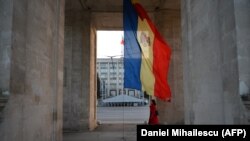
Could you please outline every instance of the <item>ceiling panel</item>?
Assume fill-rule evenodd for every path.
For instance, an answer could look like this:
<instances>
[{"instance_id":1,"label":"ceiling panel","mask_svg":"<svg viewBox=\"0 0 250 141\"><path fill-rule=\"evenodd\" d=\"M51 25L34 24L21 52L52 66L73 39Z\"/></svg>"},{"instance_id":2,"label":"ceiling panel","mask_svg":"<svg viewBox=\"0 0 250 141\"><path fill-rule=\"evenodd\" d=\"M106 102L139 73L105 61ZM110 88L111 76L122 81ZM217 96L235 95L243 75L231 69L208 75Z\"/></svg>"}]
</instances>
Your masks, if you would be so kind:
<instances>
[{"instance_id":1,"label":"ceiling panel","mask_svg":"<svg viewBox=\"0 0 250 141\"><path fill-rule=\"evenodd\" d=\"M95 12L122 12L122 4L123 0L78 0L81 4L84 9L87 10L87 9L92 11ZM147 11L153 11L159 9L166 9L179 10L180 8L180 0L138 0ZM73 0L75 1L77 0Z\"/></svg>"}]
</instances>

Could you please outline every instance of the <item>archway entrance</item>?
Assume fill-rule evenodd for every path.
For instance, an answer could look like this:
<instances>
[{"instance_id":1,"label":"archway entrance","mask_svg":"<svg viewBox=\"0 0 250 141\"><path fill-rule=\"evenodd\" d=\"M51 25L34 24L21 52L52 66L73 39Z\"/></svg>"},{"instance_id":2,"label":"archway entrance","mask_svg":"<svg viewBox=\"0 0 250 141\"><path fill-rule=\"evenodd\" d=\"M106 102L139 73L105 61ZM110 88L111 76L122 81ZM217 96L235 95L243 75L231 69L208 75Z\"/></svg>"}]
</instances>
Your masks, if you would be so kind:
<instances>
[{"instance_id":1,"label":"archway entrance","mask_svg":"<svg viewBox=\"0 0 250 141\"><path fill-rule=\"evenodd\" d=\"M97 36L96 32L99 30L122 30L123 28L122 1L116 1L107 5L100 4L97 8L92 1L66 1L65 38L65 68L64 66L66 84L64 88L64 130L91 130L97 127L97 111L96 106L98 103L96 100L97 90L96 55L96 42ZM160 30L161 34L166 38L172 47L174 56L172 58L170 74L170 85L171 85L175 100L170 104L162 102L159 102L159 106L161 115L160 119L162 123L183 123L184 119L183 104L182 73L182 67L181 63L182 57L182 51L180 47L180 1L160 1L160 0L155 3L150 1L146 1L143 4L147 9L152 20L155 21L156 25ZM115 94L120 91L119 90L115 92L113 91L108 91ZM117 102L116 105L120 105ZM177 108L180 110L175 110Z\"/></svg>"},{"instance_id":2,"label":"archway entrance","mask_svg":"<svg viewBox=\"0 0 250 141\"><path fill-rule=\"evenodd\" d=\"M149 115L148 102L147 104L148 99L146 99L143 92L135 89L126 89L123 87L124 79L124 66L123 62L124 54L124 50L123 31L109 30L97 30L97 60L96 64L97 80L97 120L98 124L116 124L114 123L123 124L130 123L137 124L141 124L146 122Z\"/></svg>"}]
</instances>

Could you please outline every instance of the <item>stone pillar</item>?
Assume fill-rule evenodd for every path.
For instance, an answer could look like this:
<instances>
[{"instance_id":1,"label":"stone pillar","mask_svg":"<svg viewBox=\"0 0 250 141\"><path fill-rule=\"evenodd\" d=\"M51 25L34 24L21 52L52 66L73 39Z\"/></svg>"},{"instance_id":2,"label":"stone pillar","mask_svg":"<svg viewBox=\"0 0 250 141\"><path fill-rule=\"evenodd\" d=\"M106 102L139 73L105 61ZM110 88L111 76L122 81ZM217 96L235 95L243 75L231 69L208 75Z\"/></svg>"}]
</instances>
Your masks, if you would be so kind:
<instances>
[{"instance_id":1,"label":"stone pillar","mask_svg":"<svg viewBox=\"0 0 250 141\"><path fill-rule=\"evenodd\" d=\"M183 86L183 71L182 58L181 37L181 21L180 10L157 10L155 13L155 23L158 29L158 30L171 47L172 53L171 57L170 68L168 76L169 76L169 80L168 81L171 89L172 95L172 97L171 102L165 102L158 100L157 103L159 111L159 115L160 123L163 124L183 124L184 122L184 115Z\"/></svg>"},{"instance_id":2,"label":"stone pillar","mask_svg":"<svg viewBox=\"0 0 250 141\"><path fill-rule=\"evenodd\" d=\"M1 22L9 24L6 32L1 32L1 39L6 38L6 42L1 48L8 48L7 54L12 56L4 58L6 62L10 62L10 71L5 71L4 74L11 76L5 80L8 82L9 80L10 96L4 111L4 119L0 126L0 133L1 141L12 141L16 140L21 141L43 141L47 140L54 141L62 141L62 108L63 64L64 17L64 0L47 1L39 0L35 1L31 0L14 0L12 1L0 1L0 5L8 9L1 16Z\"/></svg>"},{"instance_id":3,"label":"stone pillar","mask_svg":"<svg viewBox=\"0 0 250 141\"><path fill-rule=\"evenodd\" d=\"M93 24L91 24L90 31L90 47L89 52L90 56L89 60L90 59L89 65L90 65L89 85L89 107L90 105L89 114L89 130L92 130L96 128L97 126L97 90L98 90L97 85L98 82L97 81L96 65L97 62L96 57L97 56L96 53L96 29Z\"/></svg>"},{"instance_id":4,"label":"stone pillar","mask_svg":"<svg viewBox=\"0 0 250 141\"><path fill-rule=\"evenodd\" d=\"M250 1L248 0L234 0L235 14L236 31L237 45L238 59L239 73L240 89L240 93L243 94L250 94L250 66L249 68L250 60L250 14ZM246 86L248 88L243 88Z\"/></svg>"},{"instance_id":5,"label":"stone pillar","mask_svg":"<svg viewBox=\"0 0 250 141\"><path fill-rule=\"evenodd\" d=\"M10 75L10 69L11 51L11 42L12 30L11 32L12 26L12 16L11 16L13 12L13 1L11 0L7 1L3 0L0 0L0 42L0 68L1 66L0 73L0 93L9 91Z\"/></svg>"},{"instance_id":6,"label":"stone pillar","mask_svg":"<svg viewBox=\"0 0 250 141\"><path fill-rule=\"evenodd\" d=\"M66 1L66 5L65 34L65 54L64 58L65 64L64 68L65 72L64 74L65 78L64 85L64 115L63 113L64 121L64 130L88 130L90 127L89 119L90 121L90 105L95 101L90 98L95 95L90 93L91 82L94 78L93 79L94 74L89 71L95 66L91 65L91 58L95 56L91 54L90 39L91 24L90 17L90 13L87 9L86 11L83 10L79 1Z\"/></svg>"},{"instance_id":7,"label":"stone pillar","mask_svg":"<svg viewBox=\"0 0 250 141\"><path fill-rule=\"evenodd\" d=\"M185 117L185 124L238 124L242 122L242 117L243 113L241 109L240 99L238 91L239 89L238 85L239 81L238 69L237 52L236 31L234 11L234 1L232 0L209 1L205 0L194 1L190 0L182 0L182 42L182 46L184 50L184 56L183 60L184 66L184 85Z\"/></svg>"}]
</instances>

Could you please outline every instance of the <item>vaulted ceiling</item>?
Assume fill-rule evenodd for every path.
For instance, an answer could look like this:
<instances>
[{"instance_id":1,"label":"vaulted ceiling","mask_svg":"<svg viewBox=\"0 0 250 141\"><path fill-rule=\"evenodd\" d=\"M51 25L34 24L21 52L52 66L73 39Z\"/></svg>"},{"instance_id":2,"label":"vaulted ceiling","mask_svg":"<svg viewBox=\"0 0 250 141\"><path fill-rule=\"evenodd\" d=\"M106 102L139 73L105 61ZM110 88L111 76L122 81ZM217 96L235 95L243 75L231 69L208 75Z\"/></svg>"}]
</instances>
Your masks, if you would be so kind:
<instances>
[{"instance_id":1,"label":"vaulted ceiling","mask_svg":"<svg viewBox=\"0 0 250 141\"><path fill-rule=\"evenodd\" d=\"M122 12L122 6L123 0L66 0L66 9L71 8L80 8L84 10L90 10L94 12ZM139 1L147 11L154 11L160 9L179 10L180 8L180 0L139 0Z\"/></svg>"}]
</instances>

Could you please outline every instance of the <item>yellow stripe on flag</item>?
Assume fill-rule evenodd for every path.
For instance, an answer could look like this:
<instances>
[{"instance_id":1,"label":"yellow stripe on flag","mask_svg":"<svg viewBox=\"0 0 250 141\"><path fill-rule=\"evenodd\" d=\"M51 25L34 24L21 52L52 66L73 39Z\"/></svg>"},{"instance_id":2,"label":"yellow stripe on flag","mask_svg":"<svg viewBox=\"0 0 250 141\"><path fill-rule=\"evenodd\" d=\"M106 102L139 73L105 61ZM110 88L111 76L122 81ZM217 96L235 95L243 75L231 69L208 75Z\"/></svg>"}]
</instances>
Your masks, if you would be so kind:
<instances>
[{"instance_id":1,"label":"yellow stripe on flag","mask_svg":"<svg viewBox=\"0 0 250 141\"><path fill-rule=\"evenodd\" d=\"M142 20L139 18L138 17L138 21L137 38L141 48L142 54L142 58L140 76L141 81L142 85L142 89L143 91L147 91L149 95L154 95L154 90L155 78L153 74L153 47L154 35L146 19Z\"/></svg>"}]
</instances>

